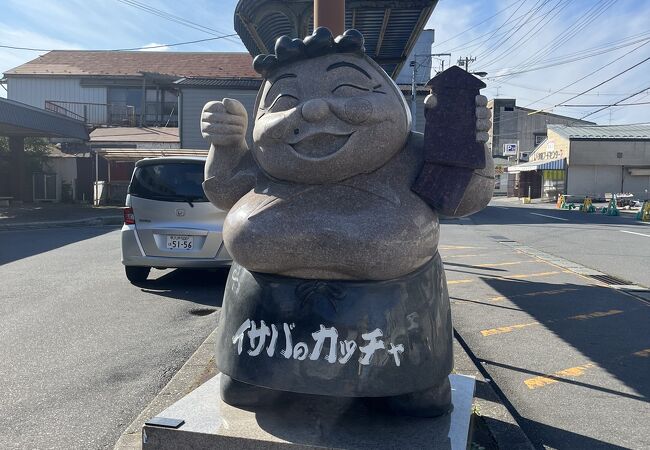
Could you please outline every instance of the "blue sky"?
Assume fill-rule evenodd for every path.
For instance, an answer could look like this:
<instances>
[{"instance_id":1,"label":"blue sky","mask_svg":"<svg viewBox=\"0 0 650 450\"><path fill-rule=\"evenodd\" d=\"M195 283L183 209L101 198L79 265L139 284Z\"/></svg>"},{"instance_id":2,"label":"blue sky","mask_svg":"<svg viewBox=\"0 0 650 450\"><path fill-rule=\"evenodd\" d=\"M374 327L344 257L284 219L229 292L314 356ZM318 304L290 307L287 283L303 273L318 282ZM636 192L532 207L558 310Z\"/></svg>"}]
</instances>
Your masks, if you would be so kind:
<instances>
[{"instance_id":1,"label":"blue sky","mask_svg":"<svg viewBox=\"0 0 650 450\"><path fill-rule=\"evenodd\" d=\"M453 64L459 57L477 56L470 69L488 71L486 95L518 98L518 105L534 108L552 108L553 112L579 117L597 109L555 106L650 56L650 0L441 0L426 27L437 30L433 53L453 53L450 59ZM19 0L3 0L0 18L0 45L54 49L110 49L148 46L210 38L216 33L233 33L233 16L236 0L138 1L212 29L203 31L182 25L133 7L120 0L41 0L30 2ZM650 101L650 79L647 75L650 65L649 61L568 104L611 104L632 93L647 89L625 103ZM650 105L609 108L588 118L603 124L650 122ZM246 51L237 37L229 39L155 50L161 51ZM0 48L0 73L44 53ZM551 46L554 41L573 31L590 17L594 19L555 48ZM622 48L585 58L589 54L611 49L616 44ZM566 59L578 59L567 64L555 65ZM585 79L565 88L569 84L583 77ZM503 76L524 70L528 72ZM485 20L483 24L467 29Z\"/></svg>"}]
</instances>

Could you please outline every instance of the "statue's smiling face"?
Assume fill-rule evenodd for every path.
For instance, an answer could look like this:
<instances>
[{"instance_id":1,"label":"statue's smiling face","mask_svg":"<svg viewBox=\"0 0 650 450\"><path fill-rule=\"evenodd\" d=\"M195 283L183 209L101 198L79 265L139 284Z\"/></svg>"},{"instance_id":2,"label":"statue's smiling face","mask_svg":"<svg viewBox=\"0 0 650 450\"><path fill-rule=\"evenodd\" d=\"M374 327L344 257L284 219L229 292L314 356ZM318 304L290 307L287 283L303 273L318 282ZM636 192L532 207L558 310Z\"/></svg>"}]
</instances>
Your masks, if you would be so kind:
<instances>
[{"instance_id":1,"label":"statue's smiling face","mask_svg":"<svg viewBox=\"0 0 650 450\"><path fill-rule=\"evenodd\" d=\"M274 178L301 183L319 183L339 181L361 173L371 172L382 166L405 145L409 130L409 114L402 95L389 77L365 57L348 54L333 54L300 61L280 68L266 81L258 97L258 106L253 134L255 158L263 169Z\"/></svg>"}]
</instances>

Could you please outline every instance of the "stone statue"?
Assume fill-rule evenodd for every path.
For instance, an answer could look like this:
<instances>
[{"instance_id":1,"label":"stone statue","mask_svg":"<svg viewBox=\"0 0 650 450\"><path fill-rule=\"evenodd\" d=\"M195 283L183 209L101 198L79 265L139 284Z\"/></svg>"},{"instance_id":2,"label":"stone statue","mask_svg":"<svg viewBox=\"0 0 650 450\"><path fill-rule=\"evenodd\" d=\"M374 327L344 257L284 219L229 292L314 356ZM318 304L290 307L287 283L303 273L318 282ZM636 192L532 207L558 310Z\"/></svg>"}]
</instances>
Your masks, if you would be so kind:
<instances>
[{"instance_id":1,"label":"stone statue","mask_svg":"<svg viewBox=\"0 0 650 450\"><path fill-rule=\"evenodd\" d=\"M288 392L366 398L375 405L405 415L432 416L443 414L451 408L448 375L452 368L452 326L444 270L437 248L439 233L438 216L461 217L483 209L491 198L494 180L491 153L484 145L490 125L485 98L476 91L463 106L442 111L444 92L427 97L427 133L412 132L409 108L394 81L365 53L363 36L353 29L334 39L327 28L318 28L305 40L282 37L276 42L275 55L259 55L253 66L265 79L257 98L252 149L244 141L249 117L240 102L230 99L207 103L202 114L202 134L211 144L203 187L212 204L229 211L223 227L224 244L234 260L226 287L217 340L217 365L222 374L222 399L231 405L250 406L273 402ZM470 147L453 144L470 133ZM450 129L435 127L434 116Z\"/></svg>"}]
</instances>

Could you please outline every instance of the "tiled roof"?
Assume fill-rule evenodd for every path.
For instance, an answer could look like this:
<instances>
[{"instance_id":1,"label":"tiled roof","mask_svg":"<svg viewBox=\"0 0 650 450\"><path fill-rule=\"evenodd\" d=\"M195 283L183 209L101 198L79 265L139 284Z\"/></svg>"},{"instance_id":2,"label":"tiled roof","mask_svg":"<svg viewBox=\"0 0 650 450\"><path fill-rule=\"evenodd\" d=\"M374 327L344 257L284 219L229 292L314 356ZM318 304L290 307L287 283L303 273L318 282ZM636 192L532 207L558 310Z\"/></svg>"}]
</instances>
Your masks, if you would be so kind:
<instances>
[{"instance_id":1,"label":"tiled roof","mask_svg":"<svg viewBox=\"0 0 650 450\"><path fill-rule=\"evenodd\" d=\"M97 128L90 133L90 140L91 144L101 142L144 142L167 143L180 143L178 128L172 127L146 127L142 128L132 127L108 127L106 128Z\"/></svg>"},{"instance_id":2,"label":"tiled roof","mask_svg":"<svg viewBox=\"0 0 650 450\"><path fill-rule=\"evenodd\" d=\"M153 73L179 77L242 78L260 78L252 67L252 58L248 53L174 52L114 51L51 51L29 62L5 72L5 76L23 75L111 76L116 77L140 77L142 72Z\"/></svg>"},{"instance_id":3,"label":"tiled roof","mask_svg":"<svg viewBox=\"0 0 650 450\"><path fill-rule=\"evenodd\" d=\"M646 140L650 139L650 124L644 125L613 125L591 126L569 126L553 124L549 124L548 129L570 139L599 139L622 140Z\"/></svg>"}]
</instances>

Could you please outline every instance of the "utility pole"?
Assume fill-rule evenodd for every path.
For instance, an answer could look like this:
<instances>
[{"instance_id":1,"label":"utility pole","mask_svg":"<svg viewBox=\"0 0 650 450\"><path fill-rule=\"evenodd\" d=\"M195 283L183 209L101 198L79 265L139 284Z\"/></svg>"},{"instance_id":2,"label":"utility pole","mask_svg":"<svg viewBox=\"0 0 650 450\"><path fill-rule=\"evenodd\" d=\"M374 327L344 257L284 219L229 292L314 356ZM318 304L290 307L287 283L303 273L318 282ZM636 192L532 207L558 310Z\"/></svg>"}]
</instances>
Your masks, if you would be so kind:
<instances>
[{"instance_id":1,"label":"utility pole","mask_svg":"<svg viewBox=\"0 0 650 450\"><path fill-rule=\"evenodd\" d=\"M458 60L458 65L462 67L463 65L465 69L467 71L469 71L469 63L475 62L476 60L475 56L473 59L470 55L470 57L460 58Z\"/></svg>"},{"instance_id":2,"label":"utility pole","mask_svg":"<svg viewBox=\"0 0 650 450\"><path fill-rule=\"evenodd\" d=\"M411 97L412 130L416 130L417 116L417 73L419 66L417 62L419 58L423 57L430 58L444 56L452 57L450 53L438 53L436 54L417 54L413 55L413 59L410 63L412 70ZM441 66L444 71L444 59Z\"/></svg>"},{"instance_id":3,"label":"utility pole","mask_svg":"<svg viewBox=\"0 0 650 450\"><path fill-rule=\"evenodd\" d=\"M329 28L333 35L336 36L343 34L345 30L345 0L314 0L314 28L321 26Z\"/></svg>"}]
</instances>

